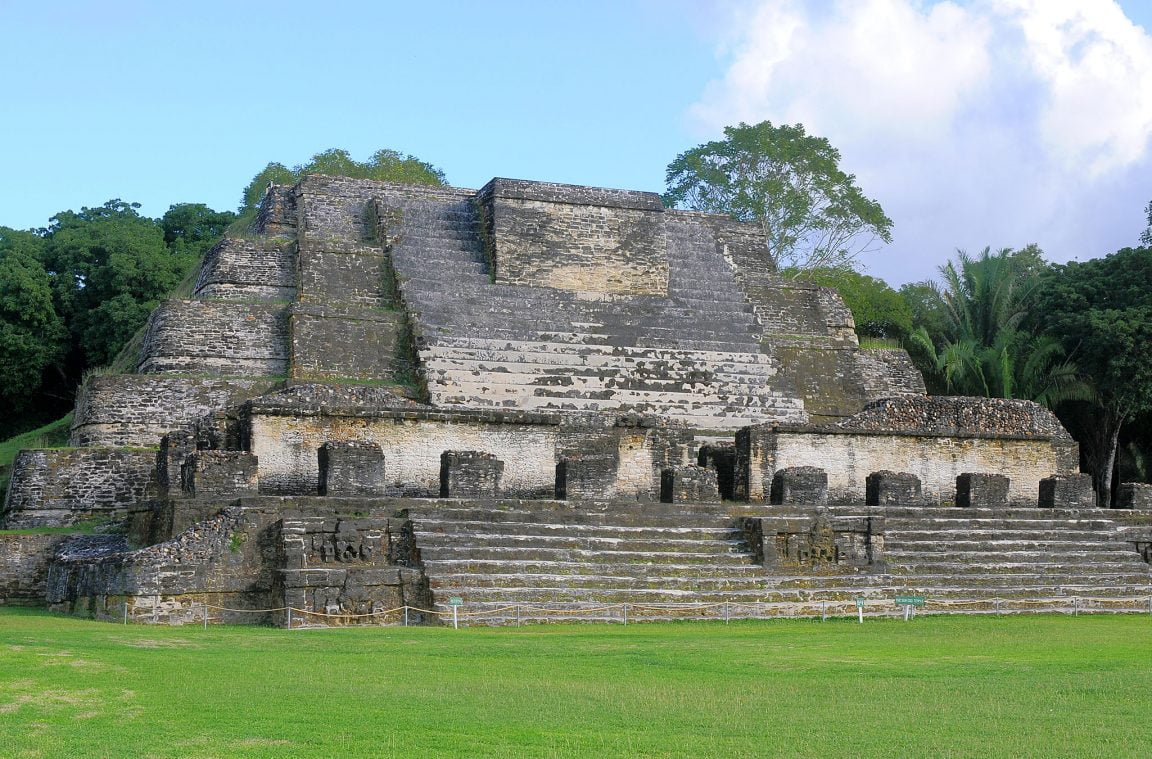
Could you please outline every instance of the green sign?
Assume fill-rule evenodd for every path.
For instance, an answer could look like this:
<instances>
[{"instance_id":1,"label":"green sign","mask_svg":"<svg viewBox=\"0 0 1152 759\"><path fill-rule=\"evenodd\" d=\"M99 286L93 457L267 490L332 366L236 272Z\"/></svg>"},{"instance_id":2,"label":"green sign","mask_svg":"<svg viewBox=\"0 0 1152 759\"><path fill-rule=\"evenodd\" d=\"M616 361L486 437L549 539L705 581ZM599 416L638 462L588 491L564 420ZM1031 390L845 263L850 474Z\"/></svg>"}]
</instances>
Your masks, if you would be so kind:
<instances>
[{"instance_id":1,"label":"green sign","mask_svg":"<svg viewBox=\"0 0 1152 759\"><path fill-rule=\"evenodd\" d=\"M449 606L460 606L464 603L460 597L451 597L449 600Z\"/></svg>"},{"instance_id":2,"label":"green sign","mask_svg":"<svg viewBox=\"0 0 1152 759\"><path fill-rule=\"evenodd\" d=\"M925 605L925 597L921 596L896 596L895 601L895 605L921 607Z\"/></svg>"},{"instance_id":3,"label":"green sign","mask_svg":"<svg viewBox=\"0 0 1152 759\"><path fill-rule=\"evenodd\" d=\"M864 608L866 599L862 597L858 597L854 600L857 608Z\"/></svg>"}]
</instances>

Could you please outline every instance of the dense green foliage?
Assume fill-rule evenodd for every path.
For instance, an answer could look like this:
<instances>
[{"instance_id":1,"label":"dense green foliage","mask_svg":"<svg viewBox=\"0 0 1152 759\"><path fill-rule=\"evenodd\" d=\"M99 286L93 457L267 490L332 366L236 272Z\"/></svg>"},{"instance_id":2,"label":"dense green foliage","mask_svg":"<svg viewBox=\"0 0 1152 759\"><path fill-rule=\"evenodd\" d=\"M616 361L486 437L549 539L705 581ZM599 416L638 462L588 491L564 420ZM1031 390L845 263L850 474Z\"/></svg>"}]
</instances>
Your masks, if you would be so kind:
<instances>
[{"instance_id":1,"label":"dense green foliage","mask_svg":"<svg viewBox=\"0 0 1152 759\"><path fill-rule=\"evenodd\" d=\"M1106 257L1056 266L1043 280L1038 297L1043 329L1077 358L1084 376L1095 392L1087 416L1092 421L1082 438L1096 480L1097 490L1103 504L1108 504L1121 427L1141 413L1152 410L1152 247L1124 249Z\"/></svg>"},{"instance_id":2,"label":"dense green foliage","mask_svg":"<svg viewBox=\"0 0 1152 759\"><path fill-rule=\"evenodd\" d=\"M413 156L386 149L379 150L365 162L355 161L346 150L333 148L314 155L308 162L290 169L279 163L270 163L256 175L244 190L240 208L241 215L252 215L269 184L292 185L305 175L311 173L412 184L443 185L446 179L443 171Z\"/></svg>"},{"instance_id":3,"label":"dense green foliage","mask_svg":"<svg viewBox=\"0 0 1152 759\"><path fill-rule=\"evenodd\" d=\"M860 254L872 249L878 241L890 242L892 223L877 202L866 197L855 182L855 177L839 169L840 154L826 139L807 134L802 124L776 126L767 120L754 125L742 124L724 129L725 139L700 145L681 154L666 169L666 205L731 215L734 219L758 224L765 234L767 259L779 269L848 268Z\"/></svg>"},{"instance_id":4,"label":"dense green foliage","mask_svg":"<svg viewBox=\"0 0 1152 759\"><path fill-rule=\"evenodd\" d=\"M909 306L923 319L907 340L911 354L916 357L932 390L947 394L1030 399L1052 407L1065 400L1090 397L1090 391L1079 378L1076 367L1058 341L1031 326L1036 320L1036 290L1047 267L1038 248L1030 246L1017 251L1002 249L994 253L987 247L975 258L962 251L940 269L943 285L924 285L904 291L917 300Z\"/></svg>"},{"instance_id":5,"label":"dense green foliage","mask_svg":"<svg viewBox=\"0 0 1152 759\"><path fill-rule=\"evenodd\" d=\"M19 610L0 610L0 739L7 756L283 757L288 756L962 756L1137 755L1152 735L1146 716L1152 706L1149 616L962 618L923 617L913 622L855 620L564 626L489 629L395 628L284 631L264 628L168 628L90 622Z\"/></svg>"},{"instance_id":6,"label":"dense green foliage","mask_svg":"<svg viewBox=\"0 0 1152 759\"><path fill-rule=\"evenodd\" d=\"M798 272L794 274L820 285L836 289L853 315L857 335L861 338L875 338L895 340L904 340L912 330L913 312L905 298L882 280L847 269L829 269L825 268Z\"/></svg>"},{"instance_id":7,"label":"dense green foliage","mask_svg":"<svg viewBox=\"0 0 1152 759\"><path fill-rule=\"evenodd\" d=\"M113 199L98 207L58 213L43 230L23 231L0 228L0 436L6 437L60 416L70 408L74 386L85 369L106 364L143 325L152 309L181 281L236 216L230 212L216 212L201 204L174 204L160 220L140 216L137 205Z\"/></svg>"}]
</instances>

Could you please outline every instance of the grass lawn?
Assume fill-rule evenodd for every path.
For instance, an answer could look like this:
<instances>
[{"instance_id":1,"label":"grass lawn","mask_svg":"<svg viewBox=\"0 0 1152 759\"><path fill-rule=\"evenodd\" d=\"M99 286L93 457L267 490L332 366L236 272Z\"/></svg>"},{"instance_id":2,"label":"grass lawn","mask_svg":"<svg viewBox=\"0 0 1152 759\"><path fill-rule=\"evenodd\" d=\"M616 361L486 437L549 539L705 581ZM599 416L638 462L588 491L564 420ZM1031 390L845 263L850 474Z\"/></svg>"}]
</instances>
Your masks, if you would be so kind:
<instances>
[{"instance_id":1,"label":"grass lawn","mask_svg":"<svg viewBox=\"0 0 1152 759\"><path fill-rule=\"evenodd\" d=\"M310 630L126 626L60 617L37 611L0 608L0 754L7 757L434 756L1147 756L1152 742L1152 616L922 617L908 624L896 620L764 621L498 628L390 628Z\"/></svg>"}]
</instances>

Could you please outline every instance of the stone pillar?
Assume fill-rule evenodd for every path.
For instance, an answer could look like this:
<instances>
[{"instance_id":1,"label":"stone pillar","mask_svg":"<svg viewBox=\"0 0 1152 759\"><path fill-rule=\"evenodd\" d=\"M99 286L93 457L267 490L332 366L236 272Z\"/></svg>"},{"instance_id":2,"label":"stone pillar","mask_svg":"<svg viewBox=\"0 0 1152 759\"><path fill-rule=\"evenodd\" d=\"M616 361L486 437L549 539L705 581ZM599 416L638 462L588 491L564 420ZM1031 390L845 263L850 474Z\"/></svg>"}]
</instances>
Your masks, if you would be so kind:
<instances>
[{"instance_id":1,"label":"stone pillar","mask_svg":"<svg viewBox=\"0 0 1152 759\"><path fill-rule=\"evenodd\" d=\"M440 481L440 497L495 497L499 495L504 463L493 454L476 451L443 451L441 458Z\"/></svg>"},{"instance_id":2,"label":"stone pillar","mask_svg":"<svg viewBox=\"0 0 1152 759\"><path fill-rule=\"evenodd\" d=\"M661 475L661 503L701 503L717 502L721 500L716 470L709 467L693 465L664 468Z\"/></svg>"},{"instance_id":3,"label":"stone pillar","mask_svg":"<svg viewBox=\"0 0 1152 759\"><path fill-rule=\"evenodd\" d=\"M331 441L323 444L318 450L319 482L318 493L323 496L382 496L385 492L385 458L378 443L367 441Z\"/></svg>"},{"instance_id":4,"label":"stone pillar","mask_svg":"<svg viewBox=\"0 0 1152 759\"><path fill-rule=\"evenodd\" d=\"M887 505L900 506L921 505L921 483L918 477L910 473L882 470L869 474L866 480L866 505L875 506L883 506Z\"/></svg>"},{"instance_id":5,"label":"stone pillar","mask_svg":"<svg viewBox=\"0 0 1152 759\"><path fill-rule=\"evenodd\" d=\"M956 478L956 507L965 507L1002 508L1008 505L1009 478L1003 475L987 473L963 473Z\"/></svg>"},{"instance_id":6,"label":"stone pillar","mask_svg":"<svg viewBox=\"0 0 1152 759\"><path fill-rule=\"evenodd\" d=\"M199 451L186 457L181 468L181 482L183 494L196 498L223 498L258 495L258 459L254 454L237 451Z\"/></svg>"},{"instance_id":7,"label":"stone pillar","mask_svg":"<svg viewBox=\"0 0 1152 759\"><path fill-rule=\"evenodd\" d=\"M618 456L614 454L572 454L563 457L556 467L556 482L555 498L562 500L601 500L611 497L613 492L618 470Z\"/></svg>"},{"instance_id":8,"label":"stone pillar","mask_svg":"<svg viewBox=\"0 0 1152 759\"><path fill-rule=\"evenodd\" d=\"M180 495L182 488L182 466L186 458L196 451L196 439L194 433L188 430L169 432L161 438L159 450L157 454L157 481L160 495Z\"/></svg>"},{"instance_id":9,"label":"stone pillar","mask_svg":"<svg viewBox=\"0 0 1152 759\"><path fill-rule=\"evenodd\" d=\"M1093 508L1097 506L1091 475L1087 474L1058 474L1040 480L1038 506L1042 508L1065 508L1072 509Z\"/></svg>"},{"instance_id":10,"label":"stone pillar","mask_svg":"<svg viewBox=\"0 0 1152 759\"><path fill-rule=\"evenodd\" d=\"M1152 510L1152 484L1138 483L1121 483L1117 491L1117 498L1116 507L1125 509Z\"/></svg>"},{"instance_id":11,"label":"stone pillar","mask_svg":"<svg viewBox=\"0 0 1152 759\"><path fill-rule=\"evenodd\" d=\"M825 470L815 467L804 466L780 469L774 473L770 491L770 503L778 505L796 504L815 505L826 505L828 498L828 478Z\"/></svg>"}]
</instances>

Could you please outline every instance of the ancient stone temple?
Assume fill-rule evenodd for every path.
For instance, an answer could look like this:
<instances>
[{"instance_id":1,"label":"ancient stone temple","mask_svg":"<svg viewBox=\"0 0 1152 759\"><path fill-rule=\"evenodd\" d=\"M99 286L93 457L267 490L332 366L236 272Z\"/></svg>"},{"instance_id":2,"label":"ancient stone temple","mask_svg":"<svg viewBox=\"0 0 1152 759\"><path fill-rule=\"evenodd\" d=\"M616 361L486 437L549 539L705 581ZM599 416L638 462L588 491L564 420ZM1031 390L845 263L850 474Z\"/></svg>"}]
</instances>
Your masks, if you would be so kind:
<instances>
[{"instance_id":1,"label":"ancient stone temple","mask_svg":"<svg viewBox=\"0 0 1152 759\"><path fill-rule=\"evenodd\" d=\"M87 535L0 533L0 597L91 615L180 622L210 607L213 621L289 624L289 606L298 621L397 622L382 612L404 606L442 611L453 597L474 609L515 607L525 619L550 604L757 602L785 613L808 613L821 602L917 592L934 599L964 599L977 611L1003 598L1135 598L1151 592L1152 509L1144 486L1122 487L1124 509L1097 510L1088 476L1078 474L1078 449L1051 412L1028 402L926 396L922 379L903 350L861 348L849 312L832 290L778 277L765 263L759 231L721 216L669 210L651 193L496 179L477 192L310 175L294 187L270 187L251 236L225 239L203 260L192 298L164 302L150 317L134 374L91 377L78 394L69 448L19 453L2 513L7 528L65 525L106 517L123 528Z\"/></svg>"}]
</instances>

